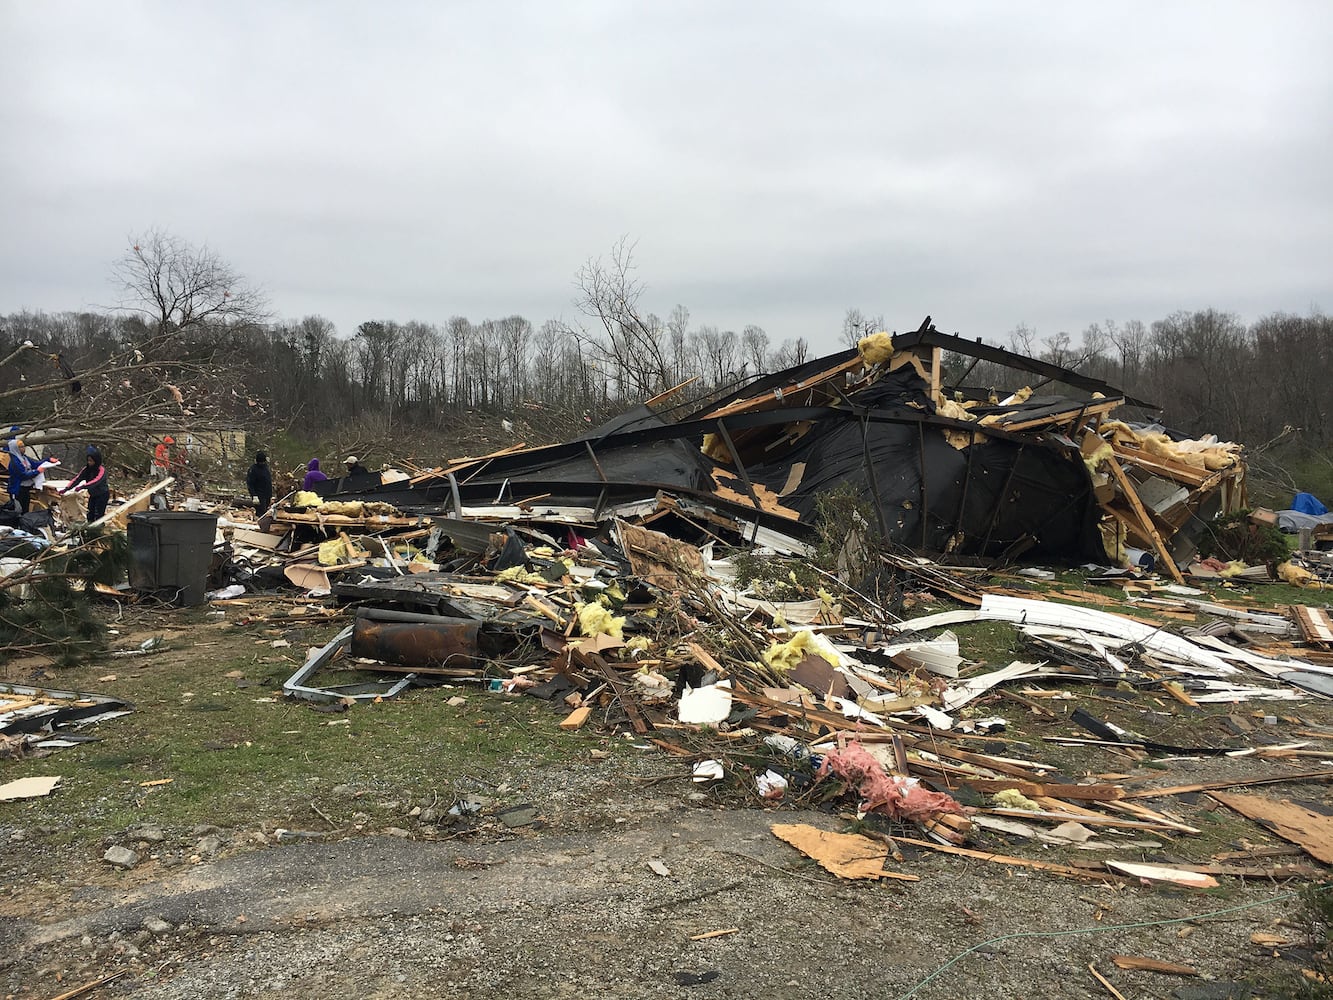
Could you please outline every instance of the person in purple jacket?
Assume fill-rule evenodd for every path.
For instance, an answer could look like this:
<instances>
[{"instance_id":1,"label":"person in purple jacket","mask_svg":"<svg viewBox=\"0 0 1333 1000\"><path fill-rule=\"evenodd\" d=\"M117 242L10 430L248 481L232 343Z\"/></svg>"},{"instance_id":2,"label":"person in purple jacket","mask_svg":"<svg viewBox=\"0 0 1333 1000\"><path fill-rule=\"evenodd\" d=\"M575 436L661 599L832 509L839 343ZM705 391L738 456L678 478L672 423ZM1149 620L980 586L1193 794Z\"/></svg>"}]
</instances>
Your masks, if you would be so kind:
<instances>
[{"instance_id":1,"label":"person in purple jacket","mask_svg":"<svg viewBox=\"0 0 1333 1000\"><path fill-rule=\"evenodd\" d=\"M86 453L86 464L61 492L61 496L78 489L86 489L88 494L87 521L90 525L104 516L107 508L110 494L107 473L100 450L93 446L89 446Z\"/></svg>"},{"instance_id":2,"label":"person in purple jacket","mask_svg":"<svg viewBox=\"0 0 1333 1000\"><path fill-rule=\"evenodd\" d=\"M320 463L318 458L312 458L308 465L308 470L303 480L302 488L307 491L312 489L313 485L318 482L326 481L328 477L320 470Z\"/></svg>"}]
</instances>

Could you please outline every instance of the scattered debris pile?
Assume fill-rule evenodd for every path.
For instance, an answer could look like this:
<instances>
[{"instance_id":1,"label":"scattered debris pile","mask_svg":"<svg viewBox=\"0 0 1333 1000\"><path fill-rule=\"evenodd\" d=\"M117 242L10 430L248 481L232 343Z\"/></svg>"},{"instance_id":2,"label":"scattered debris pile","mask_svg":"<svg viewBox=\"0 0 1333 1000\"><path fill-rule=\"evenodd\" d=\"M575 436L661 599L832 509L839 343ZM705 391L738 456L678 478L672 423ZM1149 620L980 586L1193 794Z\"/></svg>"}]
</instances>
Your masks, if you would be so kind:
<instances>
[{"instance_id":1,"label":"scattered debris pile","mask_svg":"<svg viewBox=\"0 0 1333 1000\"><path fill-rule=\"evenodd\" d=\"M282 585L332 600L353 620L283 685L291 699L348 705L392 698L416 685L470 684L551 702L570 731L593 725L690 760L698 784L744 777L754 796L770 801L854 801L859 814L893 824L888 857L907 844L1069 874L1208 885L1215 874L1306 875L1305 866L1231 857L1204 868L1113 860L1080 865L1017 859L963 846L989 834L1108 851L1198 832L1167 807L1151 809L1144 800L1280 780L1327 780L1328 770L1163 789L1132 788L1121 771L1062 774L1035 746L1008 739L1004 708L1066 722L1050 705L1078 699L1069 730L1044 739L1137 762L1154 755L1234 755L1283 761L1326 754L1304 742L1278 743L1236 714L1241 740L1183 744L1122 726L1095 708L1135 696L1174 706L1260 703L1264 720L1280 705L1333 694L1333 626L1324 607L1262 612L1184 585L1185 573L1214 582L1261 575L1194 558L1199 539L1220 514L1245 515L1245 464L1239 446L1111 419L1118 407L1148 405L1078 373L936 332L929 322L903 338L876 333L853 351L789 369L671 420L664 414L675 389L574 442L465 459L349 490L334 483L294 494L257 522L220 510L210 597L221 607ZM1083 399L1039 395L1027 387L1004 397L944 383L943 352L1006 366L1083 392ZM971 660L954 630L981 621L1008 623L1021 655L992 663ZM1049 570L1000 571L1017 558L1096 563L1085 585L1106 589L1038 591L1029 579L1056 580ZM1323 555L1313 546L1285 565L1287 580L1317 588L1326 577ZM847 859L846 847L789 829L784 840ZM941 596L964 607L912 619L909 610ZM1272 819L1276 806L1248 796L1243 807ZM1176 581L1165 587L1149 576L1154 566ZM108 515L124 516L150 489ZM1326 819L1299 828L1325 836ZM734 764L738 750L763 766Z\"/></svg>"}]
</instances>

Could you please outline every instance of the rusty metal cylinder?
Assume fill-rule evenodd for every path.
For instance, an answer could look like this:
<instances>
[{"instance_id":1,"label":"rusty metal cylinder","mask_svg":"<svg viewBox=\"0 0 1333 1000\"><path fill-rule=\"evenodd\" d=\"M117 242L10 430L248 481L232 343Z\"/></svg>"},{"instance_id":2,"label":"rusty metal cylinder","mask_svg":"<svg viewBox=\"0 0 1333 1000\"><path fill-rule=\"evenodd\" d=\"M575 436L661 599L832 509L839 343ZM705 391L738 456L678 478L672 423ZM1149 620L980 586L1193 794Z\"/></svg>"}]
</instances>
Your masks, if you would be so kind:
<instances>
[{"instance_id":1,"label":"rusty metal cylinder","mask_svg":"<svg viewBox=\"0 0 1333 1000\"><path fill-rule=\"evenodd\" d=\"M479 646L479 623L378 622L358 617L355 623L350 650L352 655L421 669L450 668L473 670L483 666L485 657Z\"/></svg>"}]
</instances>

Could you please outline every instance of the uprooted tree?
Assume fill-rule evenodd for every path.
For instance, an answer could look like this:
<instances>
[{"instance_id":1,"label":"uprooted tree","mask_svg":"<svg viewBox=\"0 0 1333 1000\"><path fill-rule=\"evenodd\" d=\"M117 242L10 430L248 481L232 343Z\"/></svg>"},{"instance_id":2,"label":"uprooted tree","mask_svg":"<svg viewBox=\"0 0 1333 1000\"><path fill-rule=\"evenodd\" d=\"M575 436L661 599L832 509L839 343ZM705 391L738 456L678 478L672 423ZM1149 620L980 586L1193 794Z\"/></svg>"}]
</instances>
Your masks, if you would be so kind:
<instances>
[{"instance_id":1,"label":"uprooted tree","mask_svg":"<svg viewBox=\"0 0 1333 1000\"><path fill-rule=\"evenodd\" d=\"M28 447L43 450L72 444L95 443L121 466L132 465L164 435L201 435L244 426L258 416L259 403L240 391L240 350L253 328L264 321L263 298L214 253L155 230L131 241L112 269L123 296L116 315L12 316L0 334L0 421L6 438L21 436ZM91 626L87 600L76 593L124 572L124 536L106 530L81 528L44 547L8 553L27 560L20 569L0 577L0 648L57 655L96 648L105 631ZM70 450L82 460L81 446Z\"/></svg>"}]
</instances>

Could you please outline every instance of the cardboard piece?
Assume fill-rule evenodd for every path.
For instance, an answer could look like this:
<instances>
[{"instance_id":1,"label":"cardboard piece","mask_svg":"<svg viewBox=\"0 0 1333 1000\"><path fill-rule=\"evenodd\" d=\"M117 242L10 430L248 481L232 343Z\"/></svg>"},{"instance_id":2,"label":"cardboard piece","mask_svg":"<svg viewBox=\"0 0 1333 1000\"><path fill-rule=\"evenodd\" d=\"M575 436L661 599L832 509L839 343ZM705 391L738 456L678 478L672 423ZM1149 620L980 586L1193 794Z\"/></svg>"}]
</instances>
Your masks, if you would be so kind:
<instances>
[{"instance_id":1,"label":"cardboard piece","mask_svg":"<svg viewBox=\"0 0 1333 1000\"><path fill-rule=\"evenodd\" d=\"M306 590L318 590L327 591L331 589L331 584L327 573L317 564L298 563L290 565L284 568L284 576L297 587Z\"/></svg>"}]
</instances>

